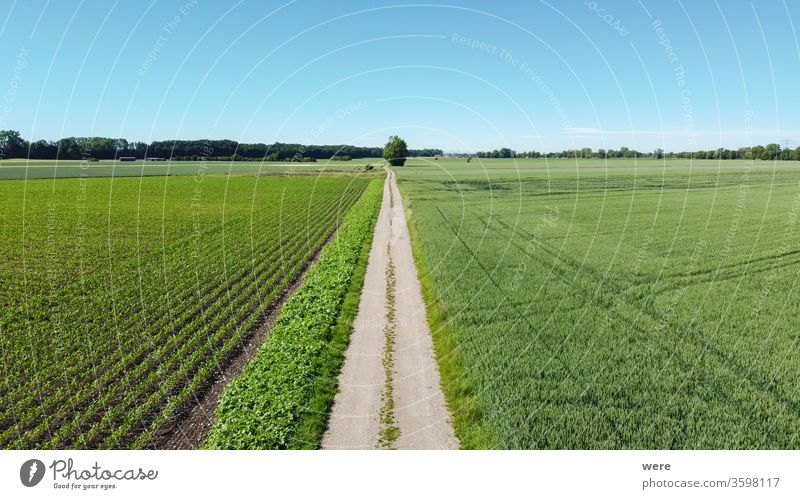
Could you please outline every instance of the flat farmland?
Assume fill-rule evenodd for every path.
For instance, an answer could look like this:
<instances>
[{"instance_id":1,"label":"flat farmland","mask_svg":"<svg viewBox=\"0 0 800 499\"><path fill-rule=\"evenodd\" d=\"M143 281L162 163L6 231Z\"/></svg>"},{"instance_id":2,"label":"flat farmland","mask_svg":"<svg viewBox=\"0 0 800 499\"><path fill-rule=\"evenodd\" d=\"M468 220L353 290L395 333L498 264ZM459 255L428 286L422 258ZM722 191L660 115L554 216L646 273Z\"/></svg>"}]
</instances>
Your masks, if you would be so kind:
<instances>
[{"instance_id":1,"label":"flat farmland","mask_svg":"<svg viewBox=\"0 0 800 499\"><path fill-rule=\"evenodd\" d=\"M364 166L368 163L376 164L382 160L375 158L367 158L348 161L321 160L316 162L303 163L299 162L235 161L144 161L124 162L105 160L94 162L85 162L74 160L48 160L6 159L0 161L0 180L20 180L94 177L186 176L240 174L251 175L298 174L310 174L324 172L354 172L363 171Z\"/></svg>"},{"instance_id":2,"label":"flat farmland","mask_svg":"<svg viewBox=\"0 0 800 499\"><path fill-rule=\"evenodd\" d=\"M234 176L197 175L176 177L86 178L0 182L0 349L3 377L0 381L0 448L140 448L152 445L154 436L201 393L298 276L368 185L369 179L352 176Z\"/></svg>"},{"instance_id":3,"label":"flat farmland","mask_svg":"<svg viewBox=\"0 0 800 499\"><path fill-rule=\"evenodd\" d=\"M458 160L414 160L396 171L416 229L415 251L430 306L435 300L433 330L445 388L463 447L592 449L597 448L800 448L800 348L798 282L800 267L800 164L793 162L610 160Z\"/></svg>"}]
</instances>

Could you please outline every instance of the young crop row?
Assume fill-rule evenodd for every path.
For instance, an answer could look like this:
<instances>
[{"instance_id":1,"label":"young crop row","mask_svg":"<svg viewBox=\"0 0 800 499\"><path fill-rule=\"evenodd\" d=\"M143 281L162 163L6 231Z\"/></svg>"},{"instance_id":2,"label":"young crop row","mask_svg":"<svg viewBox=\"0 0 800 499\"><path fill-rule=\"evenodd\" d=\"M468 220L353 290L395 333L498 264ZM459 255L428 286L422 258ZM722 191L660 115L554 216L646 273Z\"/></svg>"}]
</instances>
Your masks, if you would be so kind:
<instances>
[{"instance_id":1,"label":"young crop row","mask_svg":"<svg viewBox=\"0 0 800 499\"><path fill-rule=\"evenodd\" d=\"M267 340L239 377L229 385L218 407L217 419L205 447L217 449L275 449L316 447L322 430L319 417L331 404L338 370L331 367L341 361L343 345L335 344L335 330L354 276L366 263L367 251L382 194L381 181L373 181L345 218L334 239L323 251L319 259L308 272L300 289L286 301Z\"/></svg>"},{"instance_id":2,"label":"young crop row","mask_svg":"<svg viewBox=\"0 0 800 499\"><path fill-rule=\"evenodd\" d=\"M2 335L3 365L6 381L0 388L4 403L0 411L0 445L5 448L64 447L114 448L147 446L156 432L201 392L280 296L284 288L298 276L366 186L363 180L320 178L267 179L257 191L254 178L206 179L207 201L222 200L221 210L210 210L198 221L199 206L187 211L192 179L172 179L174 192L162 196L172 213L162 216L159 227L141 227L129 209L131 198L115 199L112 208L123 212L124 231L135 232L143 239L134 254L111 237L83 240L86 252L106 243L119 250L109 257L111 272L99 266L48 292L41 282L32 283L31 290L45 290L26 295L26 306L4 312L0 329L14 333ZM63 265L81 265L68 255L51 258L45 253L43 259L59 273ZM35 209L28 213L28 224L36 228L42 214ZM75 239L55 238L53 245L76 246ZM106 220L83 220L90 232ZM2 278L14 277L10 269L3 269ZM125 188L125 181L116 180L114 188ZM146 179L141 182L152 185L158 179Z\"/></svg>"}]
</instances>

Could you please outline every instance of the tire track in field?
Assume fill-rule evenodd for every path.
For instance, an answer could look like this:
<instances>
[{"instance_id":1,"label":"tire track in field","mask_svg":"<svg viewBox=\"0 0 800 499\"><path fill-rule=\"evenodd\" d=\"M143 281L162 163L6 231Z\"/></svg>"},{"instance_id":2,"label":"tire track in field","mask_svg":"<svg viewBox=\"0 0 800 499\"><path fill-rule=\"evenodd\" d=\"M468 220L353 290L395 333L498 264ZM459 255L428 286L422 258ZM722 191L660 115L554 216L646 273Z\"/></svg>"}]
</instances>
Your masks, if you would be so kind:
<instances>
[{"instance_id":1,"label":"tire track in field","mask_svg":"<svg viewBox=\"0 0 800 499\"><path fill-rule=\"evenodd\" d=\"M588 275L591 286L575 279L570 279L560 272L553 274L568 286L579 286L588 291L597 288L602 280L616 298L600 295L588 302L603 306L608 314L629 327L640 336L650 338L655 348L674 353L671 360L678 364L682 371L692 372L694 368L692 361L698 362L693 357L685 358L684 354L673 356L676 352L673 346L665 343L658 335L650 335L648 329L639 323L647 320L673 331L692 331L692 324L659 311L654 307L650 294L642 299L626 297L623 291L625 287L614 279L607 276L602 279L594 268L584 267L584 276ZM776 403L792 411L796 414L800 414L800 403L786 394L776 385L760 373L750 370L736 358L722 350L712 343L687 332L683 337L692 347L700 350L701 359L707 352L716 365L748 384L754 392L767 394ZM539 247L555 259L556 263L577 272L582 269L578 261L540 241ZM752 418L752 408L740 403L729 401L729 405L745 420ZM683 286L697 284L692 278L697 275L704 275L689 272L682 277L692 282L684 282ZM513 229L498 218L499 224L513 233ZM713 388L720 393L724 393L724 388ZM516 243L512 243L521 251L526 251ZM619 385L616 394L622 390L623 385ZM501 234L496 228L492 228L496 233ZM633 310L625 311L625 306ZM679 285L673 289L680 289ZM633 318L633 311L637 312ZM697 281L702 283L708 280Z\"/></svg>"},{"instance_id":2,"label":"tire track in field","mask_svg":"<svg viewBox=\"0 0 800 499\"><path fill-rule=\"evenodd\" d=\"M454 433L442 390L424 303L413 257L402 201L393 172L388 167L383 199L375 230L357 315L339 381L339 387L321 446L325 449L367 449L386 448L409 449L456 449L459 445Z\"/></svg>"}]
</instances>

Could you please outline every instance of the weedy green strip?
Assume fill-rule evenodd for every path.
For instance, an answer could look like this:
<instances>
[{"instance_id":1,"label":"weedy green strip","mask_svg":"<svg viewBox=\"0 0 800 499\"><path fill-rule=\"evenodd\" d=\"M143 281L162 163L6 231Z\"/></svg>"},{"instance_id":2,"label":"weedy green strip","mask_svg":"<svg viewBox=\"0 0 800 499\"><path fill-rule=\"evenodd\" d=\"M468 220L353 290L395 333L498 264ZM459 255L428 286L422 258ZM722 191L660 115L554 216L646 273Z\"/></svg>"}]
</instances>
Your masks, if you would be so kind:
<instances>
[{"instance_id":1,"label":"weedy green strip","mask_svg":"<svg viewBox=\"0 0 800 499\"><path fill-rule=\"evenodd\" d=\"M379 414L380 427L378 444L381 449L394 449L394 444L399 436L400 431L396 424L394 413L393 380L394 354L396 334L396 300L395 291L396 283L395 270L391 255L391 245L387 244L386 250L388 257L385 275L386 285L385 291L386 297L386 324L384 328L385 342L382 360L385 376L384 390L381 396L382 404ZM390 208L394 207L393 191L389 190L389 204ZM389 225L391 231L391 216L389 216Z\"/></svg>"},{"instance_id":2,"label":"weedy green strip","mask_svg":"<svg viewBox=\"0 0 800 499\"><path fill-rule=\"evenodd\" d=\"M329 367L334 330L352 279L358 268L365 244L370 240L382 193L382 181L372 181L362 196L347 214L335 238L322 252L319 259L307 273L303 284L293 296L286 301L267 340L238 378L229 385L218 406L216 422L204 447L215 449L276 449L313 447L318 443L307 440L308 419L319 419L318 403L321 390L332 400L332 392L320 378L337 375Z\"/></svg>"},{"instance_id":3,"label":"weedy green strip","mask_svg":"<svg viewBox=\"0 0 800 499\"><path fill-rule=\"evenodd\" d=\"M394 356L396 333L396 306L395 287L396 283L395 270L390 251L390 246L386 245L389 255L386 272L386 324L384 328L385 343L382 361L385 374L384 390L382 394L382 406L379 414L380 418L379 446L384 449L394 449L394 444L399 436L400 431L396 424L394 413L393 378Z\"/></svg>"}]
</instances>

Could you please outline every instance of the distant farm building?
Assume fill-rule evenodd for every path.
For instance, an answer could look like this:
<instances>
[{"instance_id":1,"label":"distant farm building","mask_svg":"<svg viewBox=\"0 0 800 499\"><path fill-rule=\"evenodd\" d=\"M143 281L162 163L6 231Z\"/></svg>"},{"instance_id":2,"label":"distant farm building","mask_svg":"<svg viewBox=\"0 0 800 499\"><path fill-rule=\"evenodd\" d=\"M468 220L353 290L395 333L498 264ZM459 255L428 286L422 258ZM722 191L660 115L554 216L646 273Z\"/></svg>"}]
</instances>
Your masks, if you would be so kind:
<instances>
[{"instance_id":1,"label":"distant farm building","mask_svg":"<svg viewBox=\"0 0 800 499\"><path fill-rule=\"evenodd\" d=\"M145 159L147 160L145 161L165 161L165 158L161 157L150 157Z\"/></svg>"},{"instance_id":2,"label":"distant farm building","mask_svg":"<svg viewBox=\"0 0 800 499\"><path fill-rule=\"evenodd\" d=\"M137 158L136 157L128 156L123 156L125 157L120 157L117 159L121 162L126 162L136 161Z\"/></svg>"}]
</instances>

